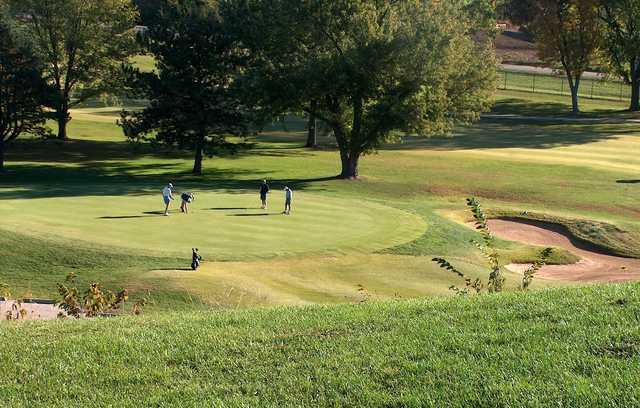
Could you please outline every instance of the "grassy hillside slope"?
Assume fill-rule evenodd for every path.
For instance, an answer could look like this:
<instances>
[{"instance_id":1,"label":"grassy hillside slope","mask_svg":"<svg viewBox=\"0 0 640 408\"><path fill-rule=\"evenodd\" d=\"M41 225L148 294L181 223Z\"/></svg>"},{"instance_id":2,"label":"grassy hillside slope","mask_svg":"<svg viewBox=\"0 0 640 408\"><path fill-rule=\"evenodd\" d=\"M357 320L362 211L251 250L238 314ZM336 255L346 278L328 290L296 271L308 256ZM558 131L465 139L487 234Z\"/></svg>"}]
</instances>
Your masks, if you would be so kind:
<instances>
[{"instance_id":1,"label":"grassy hillside slope","mask_svg":"<svg viewBox=\"0 0 640 408\"><path fill-rule=\"evenodd\" d=\"M315 306L212 313L196 312L84 321L0 323L0 397L4 406L18 407L131 406L390 406L491 406L628 407L640 405L640 284L598 286L465 298L448 298L330 306Z\"/></svg>"}]
</instances>

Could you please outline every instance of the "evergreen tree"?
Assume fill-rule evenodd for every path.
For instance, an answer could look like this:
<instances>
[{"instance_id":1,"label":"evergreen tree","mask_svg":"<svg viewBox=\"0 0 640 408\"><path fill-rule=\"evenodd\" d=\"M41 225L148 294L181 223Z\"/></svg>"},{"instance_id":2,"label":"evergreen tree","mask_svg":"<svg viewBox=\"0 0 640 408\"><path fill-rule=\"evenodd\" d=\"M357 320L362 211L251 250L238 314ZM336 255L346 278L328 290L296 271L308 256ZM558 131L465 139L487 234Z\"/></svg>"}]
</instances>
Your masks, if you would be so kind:
<instances>
[{"instance_id":1,"label":"evergreen tree","mask_svg":"<svg viewBox=\"0 0 640 408\"><path fill-rule=\"evenodd\" d=\"M224 22L219 14L216 2L201 0L162 0L154 14L146 16L148 29L143 38L146 49L156 59L157 67L155 72L142 72L135 70L130 73L130 89L150 102L142 111L123 112L121 123L126 135L132 139L152 135L156 142L184 149L191 149L195 153L193 174L198 175L202 174L202 161L205 154L211 155L222 149L233 149L234 145L226 141L227 135L244 135L249 131L250 111L243 103L236 89L236 80L246 60L246 54L238 48L232 36L228 35Z\"/></svg>"}]
</instances>

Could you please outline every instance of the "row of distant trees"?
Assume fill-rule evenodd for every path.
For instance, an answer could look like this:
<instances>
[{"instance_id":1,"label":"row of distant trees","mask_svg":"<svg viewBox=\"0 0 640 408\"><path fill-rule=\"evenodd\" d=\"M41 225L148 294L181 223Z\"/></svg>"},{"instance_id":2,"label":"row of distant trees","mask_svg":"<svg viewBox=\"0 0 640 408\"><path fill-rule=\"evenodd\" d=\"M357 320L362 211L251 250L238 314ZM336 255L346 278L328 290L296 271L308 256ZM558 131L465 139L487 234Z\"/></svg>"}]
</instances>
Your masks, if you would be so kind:
<instances>
[{"instance_id":1,"label":"row of distant trees","mask_svg":"<svg viewBox=\"0 0 640 408\"><path fill-rule=\"evenodd\" d=\"M107 91L118 89L130 96L149 101L143 110L123 111L121 124L126 135L133 139L148 138L195 152L193 174L201 174L203 156L233 147L226 138L230 135L245 136L284 112L303 112L322 121L333 133L340 152L340 178L358 177L360 157L407 132L423 135L450 130L457 123L468 123L478 119L481 112L489 108L495 86L495 60L490 42L477 41L477 32L492 29L492 2L461 0L139 0L23 0L0 0L3 10L0 25L0 89L21 101L10 108L23 110L16 121L0 119L3 142L23 132L44 132L44 114L51 111L58 124L58 137L64 140L71 106ZM136 52L152 55L157 64L153 72L144 72L127 63ZM141 35L135 35L133 28L137 23L148 27Z\"/></svg>"},{"instance_id":2,"label":"row of distant trees","mask_svg":"<svg viewBox=\"0 0 640 408\"><path fill-rule=\"evenodd\" d=\"M576 114L579 110L578 92L582 75L589 68L599 63L613 75L621 78L632 87L630 111L640 111L640 0L503 0L500 6L501 12L515 23L524 26L534 34L541 58L550 65L563 71L566 75L571 89L573 109Z\"/></svg>"}]
</instances>

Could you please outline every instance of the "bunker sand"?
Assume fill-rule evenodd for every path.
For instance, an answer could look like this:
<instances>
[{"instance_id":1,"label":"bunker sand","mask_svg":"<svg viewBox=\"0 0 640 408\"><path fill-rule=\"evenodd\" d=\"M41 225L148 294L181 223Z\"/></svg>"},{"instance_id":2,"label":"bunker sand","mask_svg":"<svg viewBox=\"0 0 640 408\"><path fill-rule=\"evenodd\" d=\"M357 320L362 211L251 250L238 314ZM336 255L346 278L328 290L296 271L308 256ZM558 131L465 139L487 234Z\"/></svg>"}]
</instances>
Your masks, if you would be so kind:
<instances>
[{"instance_id":1,"label":"bunker sand","mask_svg":"<svg viewBox=\"0 0 640 408\"><path fill-rule=\"evenodd\" d=\"M581 258L578 263L567 265L548 265L541 268L537 275L542 278L575 282L614 282L634 280L640 280L640 259L625 258L608 255L576 246L569 236L560 229L547 224L539 223L528 223L504 220L490 220L488 224L494 234L500 238L532 245L558 247L568 250ZM530 266L530 264L510 264L505 267L509 270L515 272L522 272Z\"/></svg>"}]
</instances>

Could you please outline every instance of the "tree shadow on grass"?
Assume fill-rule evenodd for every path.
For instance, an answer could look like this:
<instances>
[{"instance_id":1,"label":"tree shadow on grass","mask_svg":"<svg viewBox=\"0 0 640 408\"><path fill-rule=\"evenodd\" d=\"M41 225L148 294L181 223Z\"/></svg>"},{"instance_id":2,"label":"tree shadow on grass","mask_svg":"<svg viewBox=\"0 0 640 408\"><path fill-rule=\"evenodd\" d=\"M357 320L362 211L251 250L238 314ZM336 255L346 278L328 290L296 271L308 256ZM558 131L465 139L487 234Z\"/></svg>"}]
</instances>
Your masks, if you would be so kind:
<instances>
[{"instance_id":1,"label":"tree shadow on grass","mask_svg":"<svg viewBox=\"0 0 640 408\"><path fill-rule=\"evenodd\" d=\"M623 108L617 109L612 109L612 107L591 110L587 112L581 112L577 115L572 114L570 100L566 103L546 101L542 102L537 102L526 99L513 98L499 100L493 107L491 111L492 114L511 114L532 117L554 117L558 119L569 119L573 120L588 119L596 119L605 122L617 122L630 116L629 112Z\"/></svg>"},{"instance_id":2,"label":"tree shadow on grass","mask_svg":"<svg viewBox=\"0 0 640 408\"><path fill-rule=\"evenodd\" d=\"M66 164L70 163L87 164L85 163L137 159L144 156L156 158L173 159L187 159L192 157L191 153L176 150L155 148L148 144L132 144L126 141L106 141L79 139L72 139L62 142L58 140L18 139L9 146L8 151L11 161L32 162L43 162L48 163L57 162Z\"/></svg>"},{"instance_id":3,"label":"tree shadow on grass","mask_svg":"<svg viewBox=\"0 0 640 408\"><path fill-rule=\"evenodd\" d=\"M532 35L528 33L519 31L504 31L500 34L505 37L514 39L519 41L524 42L530 43L533 48L534 44Z\"/></svg>"},{"instance_id":4,"label":"tree shadow on grass","mask_svg":"<svg viewBox=\"0 0 640 408\"><path fill-rule=\"evenodd\" d=\"M382 149L390 150L430 149L435 150L461 150L503 148L521 148L544 149L566 146L586 144L616 138L622 135L638 135L638 129L630 125L622 125L613 126L609 124L591 123L587 124L581 123L574 124L558 123L552 119L537 119L533 121L527 121L522 119L506 120L502 118L484 118L480 123L472 126L458 128L454 134L450 136L421 137L413 136L404 137L402 143L386 146Z\"/></svg>"},{"instance_id":5,"label":"tree shadow on grass","mask_svg":"<svg viewBox=\"0 0 640 408\"><path fill-rule=\"evenodd\" d=\"M208 169L203 177L196 177L185 171L169 171L159 174L152 174L152 170L167 168L172 169L171 164L144 164L138 165L126 163L109 163L107 167L95 163L76 166L60 166L55 164L26 163L9 164L11 171L0 175L0 199L19 199L65 197L106 196L145 196L156 195L160 198L160 191L170 180L178 191L194 191L198 193L217 192L231 194L258 193L261 181L271 173L265 170L245 169ZM273 191L282 190L286 184L296 190L304 190L313 186L315 191L324 191L316 184L337 179L332 177L292 178L284 180L269 179Z\"/></svg>"}]
</instances>

